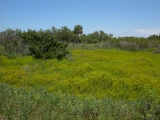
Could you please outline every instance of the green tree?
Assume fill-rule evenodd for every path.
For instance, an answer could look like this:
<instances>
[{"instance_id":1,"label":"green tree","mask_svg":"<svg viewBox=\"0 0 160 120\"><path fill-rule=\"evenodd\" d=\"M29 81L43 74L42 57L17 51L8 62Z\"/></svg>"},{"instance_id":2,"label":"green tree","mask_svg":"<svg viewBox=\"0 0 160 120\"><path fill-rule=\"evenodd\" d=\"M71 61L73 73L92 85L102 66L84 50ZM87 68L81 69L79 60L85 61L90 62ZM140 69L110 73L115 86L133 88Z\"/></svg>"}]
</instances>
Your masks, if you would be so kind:
<instances>
[{"instance_id":1,"label":"green tree","mask_svg":"<svg viewBox=\"0 0 160 120\"><path fill-rule=\"evenodd\" d=\"M100 31L96 31L90 34L93 38L99 41L106 41L108 39L108 35L103 31L102 30Z\"/></svg>"},{"instance_id":2,"label":"green tree","mask_svg":"<svg viewBox=\"0 0 160 120\"><path fill-rule=\"evenodd\" d=\"M151 35L147 38L150 40L160 40L160 34L158 35L157 35L153 34L155 35Z\"/></svg>"},{"instance_id":3,"label":"green tree","mask_svg":"<svg viewBox=\"0 0 160 120\"><path fill-rule=\"evenodd\" d=\"M59 30L58 28L57 35L57 39L64 42L70 42L70 40L72 36L72 31L66 26L61 27Z\"/></svg>"},{"instance_id":4,"label":"green tree","mask_svg":"<svg viewBox=\"0 0 160 120\"><path fill-rule=\"evenodd\" d=\"M91 32L91 36L94 38L99 40L100 36L99 37L99 33L100 32L96 31L92 33Z\"/></svg>"},{"instance_id":5,"label":"green tree","mask_svg":"<svg viewBox=\"0 0 160 120\"><path fill-rule=\"evenodd\" d=\"M80 40L80 39L81 38L72 32L69 42L76 43L82 42Z\"/></svg>"},{"instance_id":6,"label":"green tree","mask_svg":"<svg viewBox=\"0 0 160 120\"><path fill-rule=\"evenodd\" d=\"M76 25L74 28L74 32L73 30L74 34L75 34L79 36L81 34L83 34L83 27L80 25Z\"/></svg>"},{"instance_id":7,"label":"green tree","mask_svg":"<svg viewBox=\"0 0 160 120\"><path fill-rule=\"evenodd\" d=\"M106 41L108 38L108 34L101 30L100 32L99 30L99 41Z\"/></svg>"},{"instance_id":8,"label":"green tree","mask_svg":"<svg viewBox=\"0 0 160 120\"><path fill-rule=\"evenodd\" d=\"M86 34L82 34L80 37L80 42L87 43L87 35Z\"/></svg>"}]
</instances>

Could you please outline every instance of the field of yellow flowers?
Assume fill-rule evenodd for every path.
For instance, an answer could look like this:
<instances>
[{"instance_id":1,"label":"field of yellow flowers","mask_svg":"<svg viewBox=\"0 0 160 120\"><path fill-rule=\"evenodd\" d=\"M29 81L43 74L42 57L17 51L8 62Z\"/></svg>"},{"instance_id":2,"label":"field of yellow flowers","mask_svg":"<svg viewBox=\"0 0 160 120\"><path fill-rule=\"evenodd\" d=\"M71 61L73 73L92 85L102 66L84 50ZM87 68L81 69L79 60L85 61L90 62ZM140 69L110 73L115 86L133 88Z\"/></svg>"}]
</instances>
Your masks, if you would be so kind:
<instances>
[{"instance_id":1,"label":"field of yellow flowers","mask_svg":"<svg viewBox=\"0 0 160 120\"><path fill-rule=\"evenodd\" d=\"M140 96L146 94L146 88L148 92L149 91L155 91L160 97L160 55L147 52L134 52L110 49L106 50L72 50L70 54L66 57L68 58L61 61L55 60L35 60L31 57L24 57L13 59L13 60L5 58L4 56L0 56L0 82L8 84L16 87L20 87L28 89L33 87L36 88L43 88L53 92L57 92L68 93L81 97L85 96L90 97L94 97L103 98L105 97L129 99L130 100L135 99Z\"/></svg>"}]
</instances>

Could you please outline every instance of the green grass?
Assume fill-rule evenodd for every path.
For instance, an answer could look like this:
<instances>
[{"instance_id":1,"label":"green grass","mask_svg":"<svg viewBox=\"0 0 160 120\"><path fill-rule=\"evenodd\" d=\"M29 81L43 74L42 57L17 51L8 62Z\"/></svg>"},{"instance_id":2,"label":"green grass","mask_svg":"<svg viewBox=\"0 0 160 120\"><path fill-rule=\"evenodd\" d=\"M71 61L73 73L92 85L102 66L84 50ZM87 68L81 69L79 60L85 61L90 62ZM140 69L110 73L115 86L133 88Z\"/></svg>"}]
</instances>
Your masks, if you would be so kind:
<instances>
[{"instance_id":1,"label":"green grass","mask_svg":"<svg viewBox=\"0 0 160 120\"><path fill-rule=\"evenodd\" d=\"M0 102L1 106L4 110L1 111L2 114L13 118L22 119L23 115L19 115L26 110L32 111L28 114L24 113L25 118L27 115L29 120L36 116L36 120L40 117L47 119L54 119L53 113L57 117L63 116L65 118L70 119L74 119L79 117L85 119L92 119L95 109L98 115L98 119L106 118L107 119L141 119L145 118L149 119L152 118L159 119L160 111L159 112L160 94L160 54L154 54L150 52L134 52L111 49L84 50L80 49L81 50L71 50L71 53L66 57L68 58L61 61L55 60L36 60L31 57L24 57L12 59L8 59L3 56L0 56L0 83L7 84L5 89L9 89L10 93L3 92L3 84L1 87L1 97L5 97L4 101ZM52 101L54 104L56 95L59 102L57 106L52 106ZM43 97L43 92L47 91L47 97ZM51 108L46 113L43 111L47 110L47 107ZM39 89L43 89L42 94L39 93ZM19 112L15 115L16 107ZM66 99L66 103L63 103L63 99ZM51 115L47 117L42 115ZM72 106L64 106L68 104ZM79 104L81 108L77 108ZM86 113L87 118L84 111L88 111ZM4 112L9 111L9 114ZM69 118L70 115L74 118Z\"/></svg>"}]
</instances>

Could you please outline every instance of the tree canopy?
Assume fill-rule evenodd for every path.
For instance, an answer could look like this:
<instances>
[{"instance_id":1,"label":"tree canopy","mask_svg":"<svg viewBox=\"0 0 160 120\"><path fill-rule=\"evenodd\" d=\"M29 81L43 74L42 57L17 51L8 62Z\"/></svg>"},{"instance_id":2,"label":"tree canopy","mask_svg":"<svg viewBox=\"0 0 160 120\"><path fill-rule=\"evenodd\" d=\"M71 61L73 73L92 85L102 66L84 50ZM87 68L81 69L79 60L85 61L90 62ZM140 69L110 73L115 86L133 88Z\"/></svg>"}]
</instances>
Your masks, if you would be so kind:
<instances>
[{"instance_id":1,"label":"tree canopy","mask_svg":"<svg viewBox=\"0 0 160 120\"><path fill-rule=\"evenodd\" d=\"M80 25L76 25L74 28L74 33L78 35L83 34L83 27Z\"/></svg>"},{"instance_id":2,"label":"tree canopy","mask_svg":"<svg viewBox=\"0 0 160 120\"><path fill-rule=\"evenodd\" d=\"M2 54L6 56L11 58L18 55L22 56L27 55L33 55L35 58L50 59L56 58L60 60L64 58L68 54L67 47L70 42L76 44L81 43L87 43L85 44L94 43L102 43L105 48L107 47L111 47L129 50L136 51L134 50L144 49L148 49L152 48L157 49L156 53L160 53L160 34L158 35L151 35L147 38L141 37L136 37L132 36L128 37L113 37L113 34L108 34L101 30L99 31L94 31L93 33L87 34L83 34L83 28L81 25L78 25L74 26L73 31L66 26L62 26L62 27L58 29L55 27L53 25L51 29L43 30L33 30L29 29L28 31L23 31L23 32L19 29L14 30L10 29L8 29L5 31L0 32L0 55Z\"/></svg>"}]
</instances>

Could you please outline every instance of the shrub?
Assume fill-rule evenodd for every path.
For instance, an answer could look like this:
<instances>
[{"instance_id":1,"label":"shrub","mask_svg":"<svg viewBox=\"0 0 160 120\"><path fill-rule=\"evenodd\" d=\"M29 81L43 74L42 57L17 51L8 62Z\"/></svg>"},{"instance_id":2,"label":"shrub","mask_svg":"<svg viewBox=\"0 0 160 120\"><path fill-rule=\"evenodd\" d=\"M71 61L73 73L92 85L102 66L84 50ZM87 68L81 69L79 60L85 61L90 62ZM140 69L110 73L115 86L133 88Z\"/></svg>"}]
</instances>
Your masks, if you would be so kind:
<instances>
[{"instance_id":1,"label":"shrub","mask_svg":"<svg viewBox=\"0 0 160 120\"><path fill-rule=\"evenodd\" d=\"M13 30L9 29L0 33L0 47L1 45L0 52L1 50L0 54L2 54L8 57L8 58L12 58L18 55L18 56L21 55L19 56L27 55L28 53L28 46L23 40L20 36L22 32L20 31L22 30Z\"/></svg>"},{"instance_id":2,"label":"shrub","mask_svg":"<svg viewBox=\"0 0 160 120\"><path fill-rule=\"evenodd\" d=\"M155 52L155 53L160 54L160 43L158 46L157 44L157 48Z\"/></svg>"},{"instance_id":3,"label":"shrub","mask_svg":"<svg viewBox=\"0 0 160 120\"><path fill-rule=\"evenodd\" d=\"M120 44L119 42L121 49L129 50L134 51L136 51L138 48L139 50L139 47L136 42L130 42L124 41L120 41Z\"/></svg>"},{"instance_id":4,"label":"shrub","mask_svg":"<svg viewBox=\"0 0 160 120\"><path fill-rule=\"evenodd\" d=\"M9 58L13 58L17 56L23 56L28 54L28 46L23 40L20 36L22 32L20 31L22 30L13 30L9 29L0 33L0 54L4 54L3 55Z\"/></svg>"},{"instance_id":5,"label":"shrub","mask_svg":"<svg viewBox=\"0 0 160 120\"><path fill-rule=\"evenodd\" d=\"M34 56L36 58L49 59L57 58L59 60L63 59L68 53L67 48L68 44L61 42L57 40L56 39L50 31L41 31L43 30L38 31L32 30L28 30L28 32L24 32L22 36L24 39L29 45L30 54Z\"/></svg>"}]
</instances>

